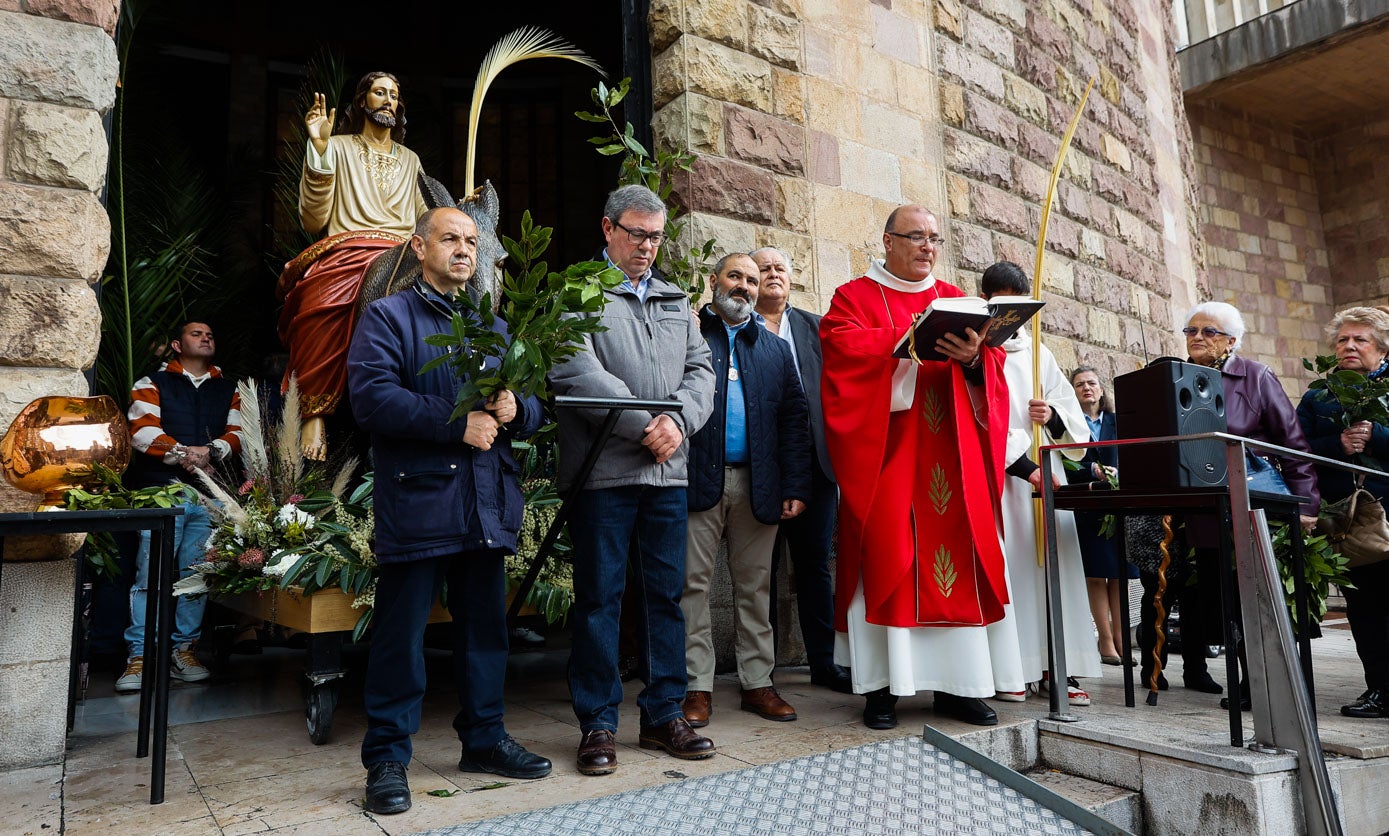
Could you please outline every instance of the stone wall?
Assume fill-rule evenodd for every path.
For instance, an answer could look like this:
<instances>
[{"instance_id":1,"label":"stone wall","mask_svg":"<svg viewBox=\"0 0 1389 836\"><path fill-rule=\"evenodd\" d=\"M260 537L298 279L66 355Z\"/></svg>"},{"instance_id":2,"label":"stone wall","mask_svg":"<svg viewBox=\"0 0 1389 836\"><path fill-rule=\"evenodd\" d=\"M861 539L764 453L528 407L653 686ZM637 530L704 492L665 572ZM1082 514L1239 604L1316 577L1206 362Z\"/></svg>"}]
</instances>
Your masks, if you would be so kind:
<instances>
[{"instance_id":1,"label":"stone wall","mask_svg":"<svg viewBox=\"0 0 1389 836\"><path fill-rule=\"evenodd\" d=\"M109 252L110 224L98 197L106 178L107 144L101 117L114 105L118 62L113 39L117 5L109 0L0 0L0 128L0 428L6 428L20 408L41 395L89 393L83 371L93 364L100 336L100 315L90 285L99 278ZM66 558L73 552L71 539L11 538L8 542L0 616L0 729L0 768L57 762L63 750L73 584L71 563L8 564L17 559ZM37 500L0 482L0 511L32 510Z\"/></svg>"},{"instance_id":2,"label":"stone wall","mask_svg":"<svg viewBox=\"0 0 1389 836\"><path fill-rule=\"evenodd\" d=\"M1357 304L1381 304L1389 301L1389 157L1385 153L1389 127L1389 112L1370 116L1341 132L1317 140L1313 147L1312 161L1320 200L1321 218L1330 270L1334 278L1331 300L1337 310Z\"/></svg>"},{"instance_id":3,"label":"stone wall","mask_svg":"<svg viewBox=\"0 0 1389 836\"><path fill-rule=\"evenodd\" d=\"M1333 312L1331 277L1320 196L1323 177L1314 172L1315 142L1286 129L1267 125L1211 106L1192 106L1188 112L1194 134L1199 172L1202 224L1211 297L1238 306L1246 321L1247 331L1242 353L1271 366L1293 398L1300 397L1310 379L1300 360L1326 352L1321 330ZM1355 215L1348 205L1345 217Z\"/></svg>"}]
</instances>

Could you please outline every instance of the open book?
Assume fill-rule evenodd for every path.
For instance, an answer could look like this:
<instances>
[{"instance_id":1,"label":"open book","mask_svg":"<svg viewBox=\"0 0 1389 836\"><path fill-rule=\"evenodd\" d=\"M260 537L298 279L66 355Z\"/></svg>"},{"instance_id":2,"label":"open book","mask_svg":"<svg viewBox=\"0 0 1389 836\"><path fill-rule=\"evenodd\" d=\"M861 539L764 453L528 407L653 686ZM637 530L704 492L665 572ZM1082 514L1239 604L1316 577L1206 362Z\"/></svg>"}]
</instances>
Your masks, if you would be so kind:
<instances>
[{"instance_id":1,"label":"open book","mask_svg":"<svg viewBox=\"0 0 1389 836\"><path fill-rule=\"evenodd\" d=\"M992 346L999 346L1015 333L1044 306L1045 302L1022 296L997 296L989 302L979 297L950 297L935 299L923 313L918 315L912 327L895 346L892 357L911 359L913 346L917 359L943 361L949 359L935 348L936 341L951 332L963 338L965 330L971 328L980 333L988 326L985 342Z\"/></svg>"}]
</instances>

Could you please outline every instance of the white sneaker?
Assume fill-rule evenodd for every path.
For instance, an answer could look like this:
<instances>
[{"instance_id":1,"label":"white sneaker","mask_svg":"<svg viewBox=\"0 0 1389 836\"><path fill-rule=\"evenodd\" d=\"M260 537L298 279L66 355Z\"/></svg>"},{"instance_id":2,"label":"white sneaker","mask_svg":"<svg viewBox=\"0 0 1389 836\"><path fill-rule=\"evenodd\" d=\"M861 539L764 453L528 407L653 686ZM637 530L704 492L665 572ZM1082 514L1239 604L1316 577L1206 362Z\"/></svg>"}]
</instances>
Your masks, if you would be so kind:
<instances>
[{"instance_id":1,"label":"white sneaker","mask_svg":"<svg viewBox=\"0 0 1389 836\"><path fill-rule=\"evenodd\" d=\"M1080 687L1077 679L1073 677L1067 677L1067 701L1069 705L1082 707L1091 705L1092 701L1090 695ZM1044 677L1041 683L1041 691L1049 694L1051 685L1049 676L1049 672L1044 672Z\"/></svg>"},{"instance_id":2,"label":"white sneaker","mask_svg":"<svg viewBox=\"0 0 1389 836\"><path fill-rule=\"evenodd\" d=\"M199 661L190 647L175 648L172 654L172 661L170 673L171 677L187 682L201 681L210 677L210 672Z\"/></svg>"},{"instance_id":3,"label":"white sneaker","mask_svg":"<svg viewBox=\"0 0 1389 836\"><path fill-rule=\"evenodd\" d=\"M141 656L135 656L129 660L125 671L115 682L115 691L119 693L127 693L139 691L142 685L143 660Z\"/></svg>"}]
</instances>

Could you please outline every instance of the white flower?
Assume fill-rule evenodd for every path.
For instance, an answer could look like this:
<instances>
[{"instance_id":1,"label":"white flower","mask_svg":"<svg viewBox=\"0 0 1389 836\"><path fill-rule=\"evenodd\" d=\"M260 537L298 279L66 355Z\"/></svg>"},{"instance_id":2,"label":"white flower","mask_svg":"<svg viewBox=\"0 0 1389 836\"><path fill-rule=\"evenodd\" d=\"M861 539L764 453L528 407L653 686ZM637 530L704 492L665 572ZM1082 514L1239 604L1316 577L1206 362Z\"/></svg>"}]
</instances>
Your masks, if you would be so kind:
<instances>
[{"instance_id":1,"label":"white flower","mask_svg":"<svg viewBox=\"0 0 1389 836\"><path fill-rule=\"evenodd\" d=\"M314 527L315 517L311 514L300 509L295 504L286 504L279 509L276 520L282 527L287 527L293 523L299 523L306 532Z\"/></svg>"},{"instance_id":2,"label":"white flower","mask_svg":"<svg viewBox=\"0 0 1389 836\"><path fill-rule=\"evenodd\" d=\"M263 567L262 572L265 576L278 577L283 577L294 564L298 556L297 554L292 554L284 550L280 550L275 552Z\"/></svg>"}]
</instances>

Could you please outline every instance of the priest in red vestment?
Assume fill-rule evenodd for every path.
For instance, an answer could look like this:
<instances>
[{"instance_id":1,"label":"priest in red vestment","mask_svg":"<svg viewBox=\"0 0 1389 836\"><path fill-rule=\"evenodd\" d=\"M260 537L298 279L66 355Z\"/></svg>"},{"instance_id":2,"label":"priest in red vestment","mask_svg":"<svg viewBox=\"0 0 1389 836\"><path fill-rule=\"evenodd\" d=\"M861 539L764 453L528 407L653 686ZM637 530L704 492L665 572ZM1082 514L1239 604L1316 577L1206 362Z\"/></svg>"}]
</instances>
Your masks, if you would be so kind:
<instances>
[{"instance_id":1,"label":"priest in red vestment","mask_svg":"<svg viewBox=\"0 0 1389 836\"><path fill-rule=\"evenodd\" d=\"M1008 413L1003 351L986 346L974 331L940 340L936 346L950 360L917 362L893 358L893 350L918 314L936 298L964 295L960 289L932 277L943 242L936 217L921 206L902 206L889 215L884 234L885 259L871 263L868 273L839 287L820 327L824 358L822 392L826 438L841 492L837 551L836 662L851 666L854 691L868 696L863 719L870 728L894 727L896 697L930 689L938 712L984 726L998 722L994 711L979 698L1024 687L1011 611L999 521Z\"/></svg>"}]
</instances>

